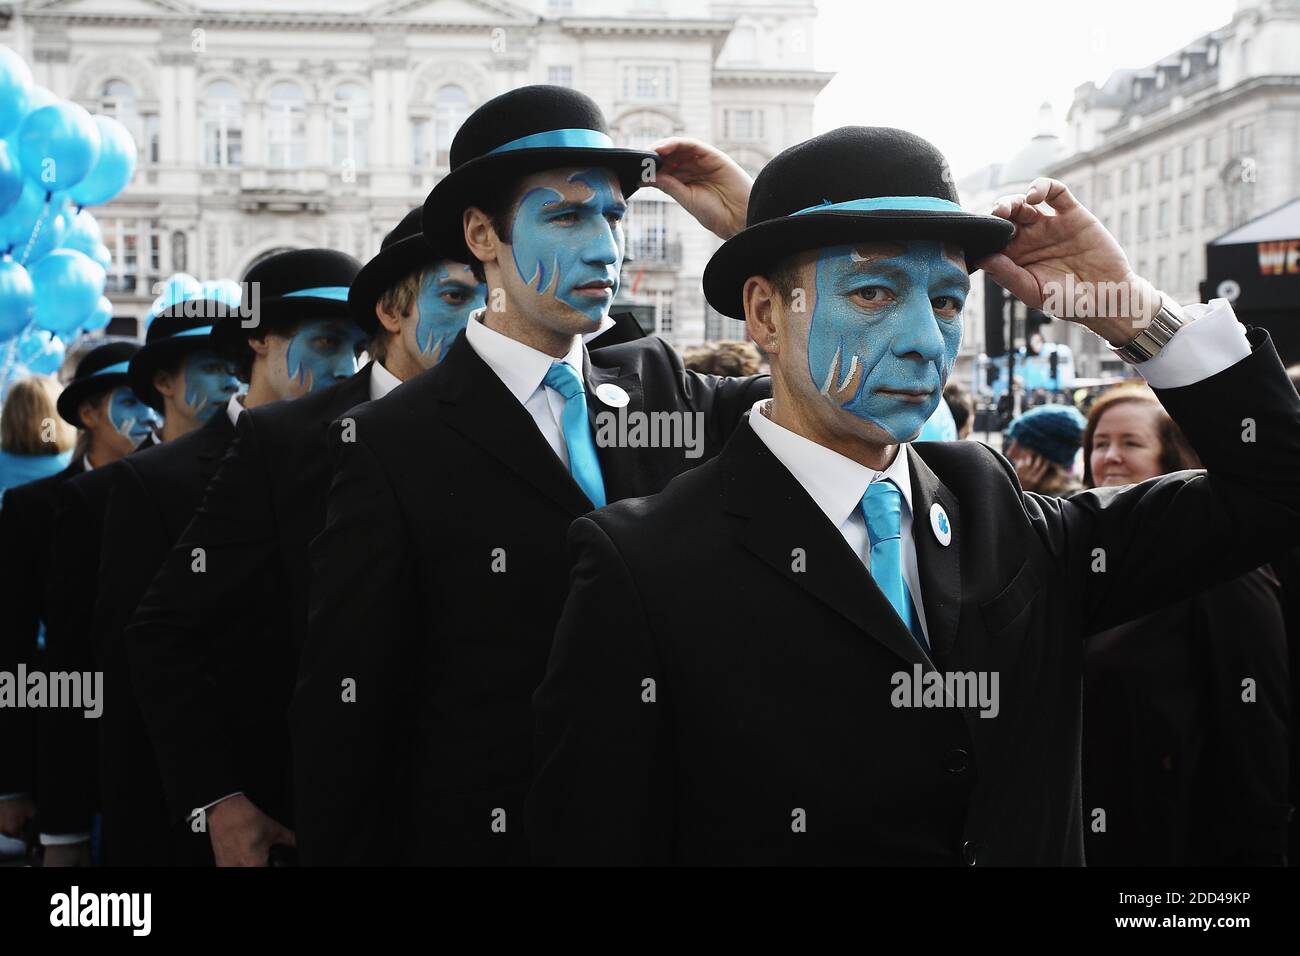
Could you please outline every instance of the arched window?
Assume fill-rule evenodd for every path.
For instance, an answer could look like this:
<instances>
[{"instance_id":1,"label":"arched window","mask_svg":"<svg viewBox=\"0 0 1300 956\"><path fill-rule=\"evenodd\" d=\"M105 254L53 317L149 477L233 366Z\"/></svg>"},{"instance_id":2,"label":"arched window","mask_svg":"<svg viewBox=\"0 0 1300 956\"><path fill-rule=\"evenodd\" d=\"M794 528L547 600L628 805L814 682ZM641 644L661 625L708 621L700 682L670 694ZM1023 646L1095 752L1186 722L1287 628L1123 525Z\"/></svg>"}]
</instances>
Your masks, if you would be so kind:
<instances>
[{"instance_id":1,"label":"arched window","mask_svg":"<svg viewBox=\"0 0 1300 956\"><path fill-rule=\"evenodd\" d=\"M432 110L423 115L413 116L413 161L418 168L444 168L448 166L451 143L460 126L471 112L470 98L465 90L458 85L448 84L439 88L433 98Z\"/></svg>"},{"instance_id":2,"label":"arched window","mask_svg":"<svg viewBox=\"0 0 1300 956\"><path fill-rule=\"evenodd\" d=\"M242 164L242 104L239 92L233 84L227 81L221 80L208 83L203 90L202 107L203 161L205 165L224 167L236 167Z\"/></svg>"},{"instance_id":3,"label":"arched window","mask_svg":"<svg viewBox=\"0 0 1300 956\"><path fill-rule=\"evenodd\" d=\"M359 83L347 82L335 88L332 100L332 148L334 165L340 167L348 164L354 170L366 168L368 158L368 147L370 104L368 90Z\"/></svg>"},{"instance_id":4,"label":"arched window","mask_svg":"<svg viewBox=\"0 0 1300 956\"><path fill-rule=\"evenodd\" d=\"M266 115L267 163L271 167L290 169L303 167L306 159L306 96L301 87L291 81L281 81L272 85L267 96Z\"/></svg>"},{"instance_id":5,"label":"arched window","mask_svg":"<svg viewBox=\"0 0 1300 956\"><path fill-rule=\"evenodd\" d=\"M661 114L653 112L636 112L624 117L619 123L615 136L619 146L631 149L647 149L651 144L674 135L673 123Z\"/></svg>"},{"instance_id":6,"label":"arched window","mask_svg":"<svg viewBox=\"0 0 1300 956\"><path fill-rule=\"evenodd\" d=\"M125 127L135 142L144 162L158 162L158 118L156 114L142 115L139 108L136 92L130 84L121 79L110 79L103 84L99 101L99 112L115 119Z\"/></svg>"}]
</instances>

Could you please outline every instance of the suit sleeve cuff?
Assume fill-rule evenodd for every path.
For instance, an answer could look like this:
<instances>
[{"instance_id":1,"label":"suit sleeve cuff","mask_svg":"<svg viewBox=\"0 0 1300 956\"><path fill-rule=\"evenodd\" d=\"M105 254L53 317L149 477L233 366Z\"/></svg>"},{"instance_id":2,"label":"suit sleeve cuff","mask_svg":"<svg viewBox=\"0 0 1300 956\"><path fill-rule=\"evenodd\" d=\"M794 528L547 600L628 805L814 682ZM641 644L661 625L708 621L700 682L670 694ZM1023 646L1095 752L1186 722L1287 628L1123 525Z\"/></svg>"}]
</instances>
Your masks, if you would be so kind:
<instances>
[{"instance_id":1,"label":"suit sleeve cuff","mask_svg":"<svg viewBox=\"0 0 1300 956\"><path fill-rule=\"evenodd\" d=\"M1216 375L1249 355L1251 351L1243 326L1236 318L1231 306L1226 299L1213 299L1207 304L1194 304L1179 308L1166 297L1166 303L1172 311L1178 311L1187 323L1175 333L1156 356L1133 366L1154 389L1167 389L1191 385Z\"/></svg>"},{"instance_id":2,"label":"suit sleeve cuff","mask_svg":"<svg viewBox=\"0 0 1300 956\"><path fill-rule=\"evenodd\" d=\"M242 795L244 791L237 791L228 794L211 802L206 805L196 809L190 813L188 819L192 819L200 813L205 813L220 803L233 797Z\"/></svg>"}]
</instances>

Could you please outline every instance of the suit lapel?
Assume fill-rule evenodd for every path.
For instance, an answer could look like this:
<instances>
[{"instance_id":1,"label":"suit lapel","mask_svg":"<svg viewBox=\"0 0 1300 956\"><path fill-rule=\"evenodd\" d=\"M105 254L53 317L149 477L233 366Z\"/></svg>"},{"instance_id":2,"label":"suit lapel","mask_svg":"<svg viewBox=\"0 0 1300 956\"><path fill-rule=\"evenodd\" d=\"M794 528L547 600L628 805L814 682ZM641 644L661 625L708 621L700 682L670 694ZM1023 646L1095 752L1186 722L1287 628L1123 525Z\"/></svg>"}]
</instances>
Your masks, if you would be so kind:
<instances>
[{"instance_id":1,"label":"suit lapel","mask_svg":"<svg viewBox=\"0 0 1300 956\"><path fill-rule=\"evenodd\" d=\"M202 427L203 440L197 454L200 478L202 489L206 487L215 473L227 447L234 436L234 427L230 421L226 409L222 408L209 419Z\"/></svg>"},{"instance_id":2,"label":"suit lapel","mask_svg":"<svg viewBox=\"0 0 1300 956\"><path fill-rule=\"evenodd\" d=\"M824 602L903 660L929 668L929 661L856 555L805 490L746 424L738 428L720 459L724 485L724 508L739 519L737 534L738 541L798 587Z\"/></svg>"},{"instance_id":3,"label":"suit lapel","mask_svg":"<svg viewBox=\"0 0 1300 956\"><path fill-rule=\"evenodd\" d=\"M463 437L477 445L572 515L582 515L593 509L591 504L541 433L529 413L473 349L462 332L436 370L435 389L444 407L444 420Z\"/></svg>"},{"instance_id":4,"label":"suit lapel","mask_svg":"<svg viewBox=\"0 0 1300 956\"><path fill-rule=\"evenodd\" d=\"M962 524L958 500L938 479L912 445L903 446L908 455L911 474L913 515L912 530L916 551L928 637L933 656L947 656L955 642L961 606L960 551L962 540ZM946 546L937 541L929 513L936 502L945 511L951 531L950 543Z\"/></svg>"},{"instance_id":5,"label":"suit lapel","mask_svg":"<svg viewBox=\"0 0 1300 956\"><path fill-rule=\"evenodd\" d=\"M616 437L613 442L600 442L601 433L617 427L620 421L627 422L626 413L644 412L645 402L640 376L635 372L624 372L620 366L604 366L592 363L589 354L584 354L584 379L586 390L589 421L597 444L597 454L601 467L607 500L611 502L648 493L653 490L646 485L649 474L648 461L636 450L622 447L621 439ZM606 401L602 393L608 398L615 387L628 396L628 404L621 408Z\"/></svg>"}]
</instances>

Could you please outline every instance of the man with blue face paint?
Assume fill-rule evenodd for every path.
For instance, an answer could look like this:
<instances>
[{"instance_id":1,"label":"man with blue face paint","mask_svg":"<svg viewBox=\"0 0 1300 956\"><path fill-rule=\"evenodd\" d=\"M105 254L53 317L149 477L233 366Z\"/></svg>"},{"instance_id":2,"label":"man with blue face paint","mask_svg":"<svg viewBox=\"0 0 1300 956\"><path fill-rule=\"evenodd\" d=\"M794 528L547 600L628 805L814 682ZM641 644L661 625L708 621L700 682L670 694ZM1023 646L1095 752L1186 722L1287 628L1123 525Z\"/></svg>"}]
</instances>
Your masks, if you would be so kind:
<instances>
[{"instance_id":1,"label":"man with blue face paint","mask_svg":"<svg viewBox=\"0 0 1300 956\"><path fill-rule=\"evenodd\" d=\"M606 344L619 327L609 313L622 271L627 197L644 184L658 184L723 237L739 227L750 180L734 163L704 145L680 140L660 145L664 154L617 148L595 103L573 89L534 86L513 90L486 103L463 123L452 145L452 169L424 203L423 232L429 245L468 265L487 295L460 335L445 344L438 367L338 422L333 448L337 463L324 529L313 543L312 604L299 684L291 711L299 839L305 863L411 862L497 864L528 861L521 809L531 773L530 696L542 673L568 578L563 533L571 519L607 501L651 492L718 450L754 399L768 394L768 378L726 379L686 372L672 348L653 336ZM600 444L592 421L602 412L689 418L704 434L697 458L682 447ZM356 705L339 706L343 679L357 684Z\"/></svg>"},{"instance_id":2,"label":"man with blue face paint","mask_svg":"<svg viewBox=\"0 0 1300 956\"><path fill-rule=\"evenodd\" d=\"M575 522L568 537L577 564L545 680L536 693L538 775L529 799L528 828L540 860L560 863L661 864L1080 865L1085 817L1079 775L1082 640L1091 634L1256 567L1286 547L1300 527L1300 403L1265 332L1243 330L1225 300L1182 308L1133 273L1119 245L1060 182L1043 179L983 217L962 211L941 154L912 133L848 126L788 149L761 171L752 191L747 228L720 247L704 273L705 295L718 311L744 320L773 365L773 397L757 404L721 455L650 498L612 505ZM979 264L1025 303L1085 324L1136 366L1189 437L1208 470L1057 498L1023 492L1008 461L980 442L913 442L937 405L957 352L968 272ZM1243 418L1270 439L1242 442ZM1059 291L1068 285L1079 296L1062 306ZM1186 561L1192 549L1215 560Z\"/></svg>"},{"instance_id":3,"label":"man with blue face paint","mask_svg":"<svg viewBox=\"0 0 1300 956\"><path fill-rule=\"evenodd\" d=\"M51 546L62 491L74 481L106 469L137 446L148 423L147 407L118 395L116 409L112 407L118 389L128 389L128 364L140 346L118 340L93 348L79 360L74 375L59 395L56 406L59 416L79 430L77 449L70 466L54 475L7 490L0 511L0 555L5 559L0 577L0 603L6 610L6 622L0 629L0 670L13 674L21 663L30 671L51 669L45 649L53 622L65 603L76 598L89 581L84 577L56 574ZM17 838L25 821L36 814L48 866L89 862L87 847L80 838L59 839L65 833L83 826L59 799L68 795L41 792L38 807L38 768L44 769L38 757L37 740L47 732L51 712L0 707L0 832ZM71 761L78 755L62 755Z\"/></svg>"},{"instance_id":4,"label":"man with blue face paint","mask_svg":"<svg viewBox=\"0 0 1300 956\"><path fill-rule=\"evenodd\" d=\"M464 325L468 312L483 305L482 289L463 266L438 255L422 238L417 209L387 235L378 254L348 280L345 314L355 332L368 338L369 364L345 382L287 403L273 404L241 416L236 440L207 490L204 501L149 588L129 629L135 674L158 750L166 790L177 820L199 811L205 827L196 838L208 842L217 865L266 865L273 847L291 845L293 821L288 779L287 712L304 632L309 574L307 546L323 525L330 470L326 426L355 406L378 398L434 365ZM310 328L296 330L286 357L293 363L302 348L312 348ZM198 548L209 558L205 575L192 574L190 556ZM224 678L212 680L212 662L222 663ZM235 713L229 700L247 702Z\"/></svg>"}]
</instances>

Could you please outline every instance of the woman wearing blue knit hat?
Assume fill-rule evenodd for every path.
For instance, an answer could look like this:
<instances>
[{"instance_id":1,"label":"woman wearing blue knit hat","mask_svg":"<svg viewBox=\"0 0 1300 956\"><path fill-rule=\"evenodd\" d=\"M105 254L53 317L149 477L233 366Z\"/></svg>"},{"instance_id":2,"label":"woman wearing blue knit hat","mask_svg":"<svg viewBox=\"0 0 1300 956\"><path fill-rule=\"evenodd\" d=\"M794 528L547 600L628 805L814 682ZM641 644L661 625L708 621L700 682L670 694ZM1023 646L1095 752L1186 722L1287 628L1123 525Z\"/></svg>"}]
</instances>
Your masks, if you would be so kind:
<instances>
[{"instance_id":1,"label":"woman wearing blue knit hat","mask_svg":"<svg viewBox=\"0 0 1300 956\"><path fill-rule=\"evenodd\" d=\"M1026 490L1059 497L1065 497L1081 489L1082 485L1072 472L1072 465L1082 442L1086 419L1073 406L1051 404L1034 407L1014 419L1005 431L1004 453L1016 468L1022 487Z\"/></svg>"}]
</instances>

